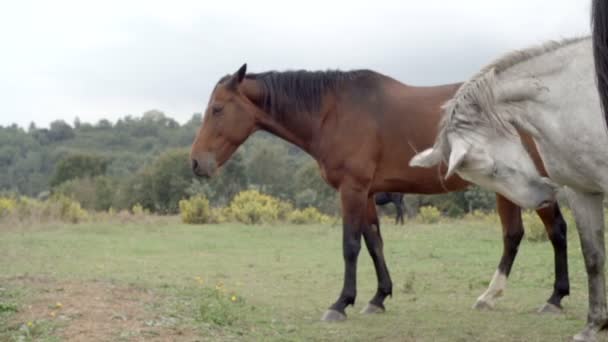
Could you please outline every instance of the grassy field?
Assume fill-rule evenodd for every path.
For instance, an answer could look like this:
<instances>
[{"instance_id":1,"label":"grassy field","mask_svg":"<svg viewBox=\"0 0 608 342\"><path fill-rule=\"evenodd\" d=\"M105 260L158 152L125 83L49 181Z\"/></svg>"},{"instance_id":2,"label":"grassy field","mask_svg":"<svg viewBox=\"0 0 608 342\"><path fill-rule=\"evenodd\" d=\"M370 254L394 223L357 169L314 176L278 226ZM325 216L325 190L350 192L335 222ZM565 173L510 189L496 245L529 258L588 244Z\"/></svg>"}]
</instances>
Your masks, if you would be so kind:
<instances>
[{"instance_id":1,"label":"grassy field","mask_svg":"<svg viewBox=\"0 0 608 342\"><path fill-rule=\"evenodd\" d=\"M125 341L137 340L182 341L265 340L288 341L329 340L372 341L566 341L584 325L587 302L586 280L579 246L573 226L570 233L571 296L564 299L565 313L560 315L541 315L534 313L552 292L553 261L551 244L523 242L504 297L494 311L475 311L470 307L488 284L497 264L501 252L500 229L492 224L457 222L429 225L383 226L386 257L394 282L394 297L387 300L385 314L366 316L357 313L372 296L376 287L375 273L367 252L363 249L359 263L358 299L355 308L349 308L347 322L330 324L318 321L324 311L336 298L342 285L341 230L338 226L247 226L232 224L201 226L182 225L175 218L136 223L95 223L2 229L0 236L0 340L92 340Z\"/></svg>"}]
</instances>

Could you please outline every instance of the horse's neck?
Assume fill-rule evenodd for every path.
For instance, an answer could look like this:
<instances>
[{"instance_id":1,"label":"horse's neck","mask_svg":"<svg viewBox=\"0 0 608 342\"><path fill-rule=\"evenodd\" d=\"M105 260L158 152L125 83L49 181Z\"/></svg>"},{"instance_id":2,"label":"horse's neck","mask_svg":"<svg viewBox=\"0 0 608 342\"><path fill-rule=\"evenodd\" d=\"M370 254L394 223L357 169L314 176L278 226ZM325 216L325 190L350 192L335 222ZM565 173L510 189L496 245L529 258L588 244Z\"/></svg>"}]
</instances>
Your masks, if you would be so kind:
<instances>
[{"instance_id":1,"label":"horse's neck","mask_svg":"<svg viewBox=\"0 0 608 342\"><path fill-rule=\"evenodd\" d=\"M554 74L539 75L538 79L546 90L538 97L525 103L520 109L511 111L514 121L518 122L522 128L533 136L548 172L551 177L563 184L588 190L608 190L608 177L599 171L608 168L608 136L605 130L593 72L593 64L590 47L582 44L582 50L572 49L570 53L556 56L549 56L544 60L539 60L535 63L553 64L565 59L572 61Z\"/></svg>"},{"instance_id":2,"label":"horse's neck","mask_svg":"<svg viewBox=\"0 0 608 342\"><path fill-rule=\"evenodd\" d=\"M259 128L299 147L308 153L312 155L312 137L315 124L313 117L315 115L297 115L287 116L279 121L266 112L258 123Z\"/></svg>"}]
</instances>

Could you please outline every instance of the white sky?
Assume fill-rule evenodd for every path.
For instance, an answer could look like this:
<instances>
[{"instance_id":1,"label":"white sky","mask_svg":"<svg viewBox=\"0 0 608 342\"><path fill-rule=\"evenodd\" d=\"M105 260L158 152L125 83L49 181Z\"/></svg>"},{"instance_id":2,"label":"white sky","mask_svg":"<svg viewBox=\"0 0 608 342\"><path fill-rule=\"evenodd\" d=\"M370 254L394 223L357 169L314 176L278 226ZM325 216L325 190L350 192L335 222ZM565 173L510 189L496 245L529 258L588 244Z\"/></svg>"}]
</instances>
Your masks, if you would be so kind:
<instances>
[{"instance_id":1,"label":"white sky","mask_svg":"<svg viewBox=\"0 0 608 342\"><path fill-rule=\"evenodd\" d=\"M102 118L113 120L128 114L139 115L150 109L159 109L183 123L195 112L201 112L216 81L225 74L234 72L245 61L252 72L292 69L338 69L370 68L413 85L428 85L462 81L503 52L548 40L589 34L589 0L412 0L336 1L328 0L286 1L235 1L208 0L158 2L148 1L9 1L0 3L0 126L15 123L25 127L32 121L43 127L56 118L71 123L77 115L83 122L95 122Z\"/></svg>"}]
</instances>

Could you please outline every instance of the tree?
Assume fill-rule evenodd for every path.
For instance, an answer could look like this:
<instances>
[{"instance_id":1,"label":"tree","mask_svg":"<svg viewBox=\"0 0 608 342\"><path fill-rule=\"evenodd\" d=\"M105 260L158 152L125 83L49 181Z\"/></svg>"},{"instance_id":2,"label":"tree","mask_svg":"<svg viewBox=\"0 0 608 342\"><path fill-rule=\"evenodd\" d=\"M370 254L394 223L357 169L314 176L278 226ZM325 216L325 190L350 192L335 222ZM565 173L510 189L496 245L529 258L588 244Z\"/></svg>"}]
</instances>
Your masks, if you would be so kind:
<instances>
[{"instance_id":1,"label":"tree","mask_svg":"<svg viewBox=\"0 0 608 342\"><path fill-rule=\"evenodd\" d=\"M468 212L472 212L474 210L483 210L485 211L494 209L496 205L495 194L489 191L483 189L477 186L473 186L466 190L463 197L467 200Z\"/></svg>"},{"instance_id":2,"label":"tree","mask_svg":"<svg viewBox=\"0 0 608 342\"><path fill-rule=\"evenodd\" d=\"M264 140L259 140L249 151L250 156L246 164L249 180L251 184L257 187L264 193L283 199L293 199L294 181L293 176L297 170L296 162L289 156L288 151L285 145L277 139L272 139L270 143L263 143Z\"/></svg>"},{"instance_id":3,"label":"tree","mask_svg":"<svg viewBox=\"0 0 608 342\"><path fill-rule=\"evenodd\" d=\"M48 138L53 142L57 142L73 138L75 134L71 126L62 120L58 120L51 122L50 127L48 134Z\"/></svg>"},{"instance_id":4,"label":"tree","mask_svg":"<svg viewBox=\"0 0 608 342\"><path fill-rule=\"evenodd\" d=\"M179 201L187 196L187 190L191 185L193 177L189 161L189 152L185 149L173 149L165 152L155 159L153 163L139 171L135 176L131 183L127 185L127 194L131 200L131 204L139 203L144 207L152 211L165 214L173 214L178 212L179 208Z\"/></svg>"},{"instance_id":5,"label":"tree","mask_svg":"<svg viewBox=\"0 0 608 342\"><path fill-rule=\"evenodd\" d=\"M63 158L58 162L54 173L50 181L50 185L54 187L68 180L87 177L93 177L105 174L109 161L106 157L95 155L75 154L73 155L69 155Z\"/></svg>"}]
</instances>

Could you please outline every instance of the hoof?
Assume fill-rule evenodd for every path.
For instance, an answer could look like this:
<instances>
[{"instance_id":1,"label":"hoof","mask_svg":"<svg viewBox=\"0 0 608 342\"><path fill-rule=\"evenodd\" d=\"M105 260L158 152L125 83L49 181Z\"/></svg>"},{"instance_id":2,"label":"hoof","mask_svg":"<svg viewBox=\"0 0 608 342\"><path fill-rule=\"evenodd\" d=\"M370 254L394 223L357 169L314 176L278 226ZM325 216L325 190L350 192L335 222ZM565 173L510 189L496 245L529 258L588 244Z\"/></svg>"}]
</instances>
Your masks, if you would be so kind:
<instances>
[{"instance_id":1,"label":"hoof","mask_svg":"<svg viewBox=\"0 0 608 342\"><path fill-rule=\"evenodd\" d=\"M341 321L345 321L347 317L346 316L346 315L342 313L335 310L329 309L324 314L321 319L323 321L334 322Z\"/></svg>"},{"instance_id":2,"label":"hoof","mask_svg":"<svg viewBox=\"0 0 608 342\"><path fill-rule=\"evenodd\" d=\"M578 334L573 337L573 342L597 342L597 333L594 331L590 330L586 330Z\"/></svg>"},{"instance_id":3,"label":"hoof","mask_svg":"<svg viewBox=\"0 0 608 342\"><path fill-rule=\"evenodd\" d=\"M540 309L539 307L538 313L543 314L559 314L563 313L563 309L560 307L556 305L549 303L545 303Z\"/></svg>"},{"instance_id":4,"label":"hoof","mask_svg":"<svg viewBox=\"0 0 608 342\"><path fill-rule=\"evenodd\" d=\"M493 310L495 305L488 302L480 300L478 300L473 306L472 308L478 310Z\"/></svg>"},{"instance_id":5,"label":"hoof","mask_svg":"<svg viewBox=\"0 0 608 342\"><path fill-rule=\"evenodd\" d=\"M383 313L385 312L385 308L375 305L371 303L368 303L364 309L359 313L364 314L374 314Z\"/></svg>"}]
</instances>

